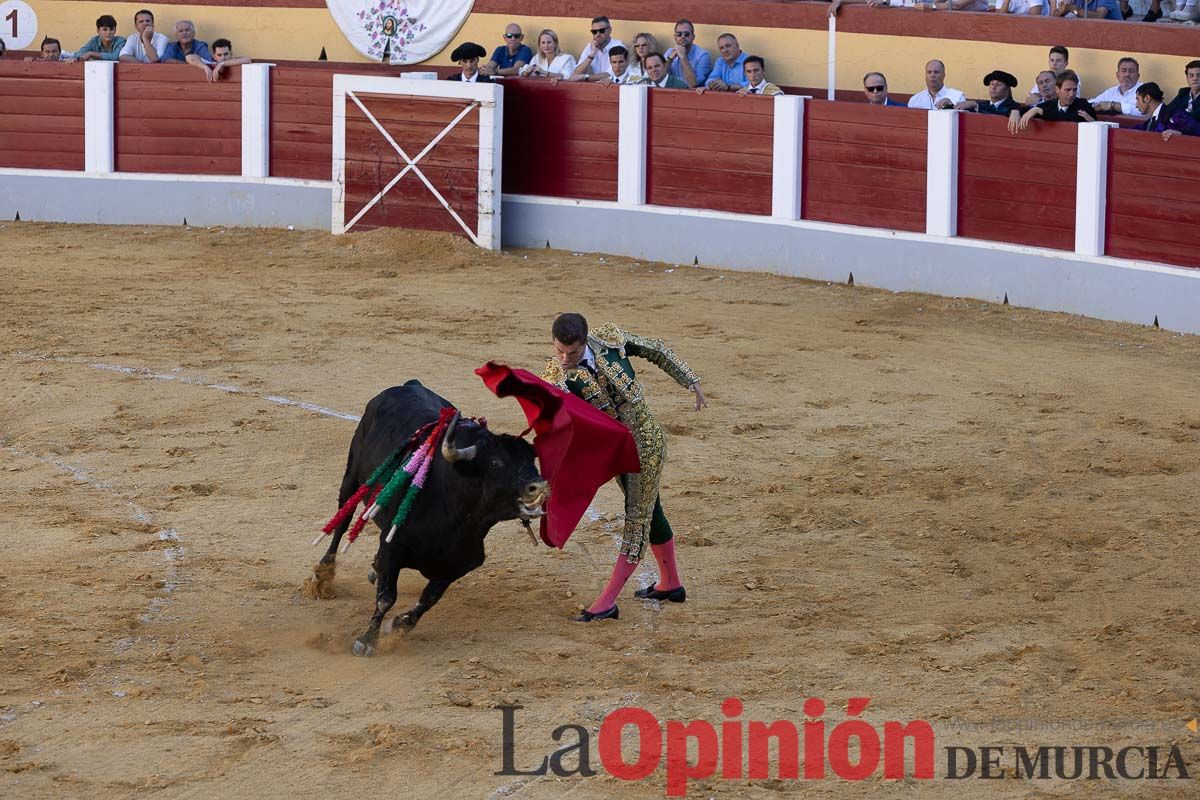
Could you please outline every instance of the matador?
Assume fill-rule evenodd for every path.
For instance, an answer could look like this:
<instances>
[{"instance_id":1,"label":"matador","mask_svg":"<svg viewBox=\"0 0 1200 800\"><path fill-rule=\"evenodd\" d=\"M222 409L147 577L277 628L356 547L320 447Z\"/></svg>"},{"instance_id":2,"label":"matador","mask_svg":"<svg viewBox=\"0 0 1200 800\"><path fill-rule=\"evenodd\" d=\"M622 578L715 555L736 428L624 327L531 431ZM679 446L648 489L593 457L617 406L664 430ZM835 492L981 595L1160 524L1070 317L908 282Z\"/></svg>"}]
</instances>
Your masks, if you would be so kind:
<instances>
[{"instance_id":1,"label":"matador","mask_svg":"<svg viewBox=\"0 0 1200 800\"><path fill-rule=\"evenodd\" d=\"M540 377L557 387L571 392L627 426L635 439L642 471L617 477L625 496L625 526L620 548L610 581L600 595L575 621L585 622L619 617L616 598L642 558L647 538L660 570L657 584L635 591L635 597L681 603L687 600L675 559L673 532L664 513L659 496L660 479L665 459L665 435L650 411L629 357L636 356L650 361L696 395L696 412L707 405L698 376L659 339L651 339L629 333L609 322L590 332L584 316L570 312L556 318L551 329L555 353Z\"/></svg>"}]
</instances>

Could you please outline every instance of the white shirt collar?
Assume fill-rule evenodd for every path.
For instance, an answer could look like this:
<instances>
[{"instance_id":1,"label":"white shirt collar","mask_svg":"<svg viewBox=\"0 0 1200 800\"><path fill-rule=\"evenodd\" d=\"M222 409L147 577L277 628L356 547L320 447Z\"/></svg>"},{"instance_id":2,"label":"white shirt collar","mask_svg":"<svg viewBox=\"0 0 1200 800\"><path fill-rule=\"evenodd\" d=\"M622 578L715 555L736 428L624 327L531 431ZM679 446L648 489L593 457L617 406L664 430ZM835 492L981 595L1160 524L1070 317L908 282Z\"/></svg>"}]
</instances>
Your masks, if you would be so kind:
<instances>
[{"instance_id":1,"label":"white shirt collar","mask_svg":"<svg viewBox=\"0 0 1200 800\"><path fill-rule=\"evenodd\" d=\"M595 356L589 345L585 345L585 349L580 360L580 365L586 364L590 366L594 369L595 367Z\"/></svg>"}]
</instances>

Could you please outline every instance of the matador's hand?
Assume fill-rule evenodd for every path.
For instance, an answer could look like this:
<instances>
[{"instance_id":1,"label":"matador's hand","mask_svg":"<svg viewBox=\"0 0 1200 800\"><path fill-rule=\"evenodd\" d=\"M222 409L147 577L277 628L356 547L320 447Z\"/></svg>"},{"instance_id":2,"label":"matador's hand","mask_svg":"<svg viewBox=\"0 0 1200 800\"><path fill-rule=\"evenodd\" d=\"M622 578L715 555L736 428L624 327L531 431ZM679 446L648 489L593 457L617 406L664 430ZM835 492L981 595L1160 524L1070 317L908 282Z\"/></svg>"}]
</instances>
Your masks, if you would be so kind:
<instances>
[{"instance_id":1,"label":"matador's hand","mask_svg":"<svg viewBox=\"0 0 1200 800\"><path fill-rule=\"evenodd\" d=\"M707 407L707 402L698 382L691 387L696 397L695 411L699 412L703 407Z\"/></svg>"}]
</instances>

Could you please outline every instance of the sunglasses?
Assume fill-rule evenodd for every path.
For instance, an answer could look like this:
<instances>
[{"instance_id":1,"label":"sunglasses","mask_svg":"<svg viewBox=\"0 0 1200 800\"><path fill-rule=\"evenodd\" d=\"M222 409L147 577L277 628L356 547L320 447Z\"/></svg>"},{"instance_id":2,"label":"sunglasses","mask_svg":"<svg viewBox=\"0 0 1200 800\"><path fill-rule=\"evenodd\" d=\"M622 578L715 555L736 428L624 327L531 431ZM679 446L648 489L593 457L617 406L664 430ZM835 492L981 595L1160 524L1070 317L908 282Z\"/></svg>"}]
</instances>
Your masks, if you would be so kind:
<instances>
[{"instance_id":1,"label":"sunglasses","mask_svg":"<svg viewBox=\"0 0 1200 800\"><path fill-rule=\"evenodd\" d=\"M504 39L519 39L523 38L523 34L519 33L508 33L504 34Z\"/></svg>"},{"instance_id":2,"label":"sunglasses","mask_svg":"<svg viewBox=\"0 0 1200 800\"><path fill-rule=\"evenodd\" d=\"M866 91L873 93L881 92L885 91L886 86L875 85L864 87Z\"/></svg>"},{"instance_id":3,"label":"sunglasses","mask_svg":"<svg viewBox=\"0 0 1200 800\"><path fill-rule=\"evenodd\" d=\"M694 33L689 31L677 31L673 34L678 38L685 38L690 37L694 35Z\"/></svg>"},{"instance_id":4,"label":"sunglasses","mask_svg":"<svg viewBox=\"0 0 1200 800\"><path fill-rule=\"evenodd\" d=\"M591 29L590 31L592 35L600 35L609 31L610 30L609 26L604 28L596 29Z\"/></svg>"}]
</instances>

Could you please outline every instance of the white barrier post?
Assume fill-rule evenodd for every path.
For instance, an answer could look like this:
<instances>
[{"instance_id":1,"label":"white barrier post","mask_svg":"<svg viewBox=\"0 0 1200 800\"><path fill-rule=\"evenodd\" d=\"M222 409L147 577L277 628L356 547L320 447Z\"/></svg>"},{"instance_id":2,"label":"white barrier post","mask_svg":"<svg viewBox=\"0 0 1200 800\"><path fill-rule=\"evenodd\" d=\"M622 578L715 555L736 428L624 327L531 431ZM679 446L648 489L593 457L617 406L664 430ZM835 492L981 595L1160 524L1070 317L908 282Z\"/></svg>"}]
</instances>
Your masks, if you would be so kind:
<instances>
[{"instance_id":1,"label":"white barrier post","mask_svg":"<svg viewBox=\"0 0 1200 800\"><path fill-rule=\"evenodd\" d=\"M836 16L830 15L828 21L827 87L827 99L831 101L836 100Z\"/></svg>"},{"instance_id":2,"label":"white barrier post","mask_svg":"<svg viewBox=\"0 0 1200 800\"><path fill-rule=\"evenodd\" d=\"M241 65L241 93L242 115L241 138L241 174L245 177L263 178L269 176L270 162L270 68L272 64Z\"/></svg>"},{"instance_id":3,"label":"white barrier post","mask_svg":"<svg viewBox=\"0 0 1200 800\"><path fill-rule=\"evenodd\" d=\"M959 136L959 112L951 110L930 110L928 117L927 151L926 224L926 234L934 236L952 237L957 235L957 205Z\"/></svg>"},{"instance_id":4,"label":"white barrier post","mask_svg":"<svg viewBox=\"0 0 1200 800\"><path fill-rule=\"evenodd\" d=\"M85 118L85 170L90 173L113 173L115 165L114 101L115 97L115 62L94 60L85 63L85 100L84 104Z\"/></svg>"},{"instance_id":5,"label":"white barrier post","mask_svg":"<svg viewBox=\"0 0 1200 800\"><path fill-rule=\"evenodd\" d=\"M774 99L772 185L772 216L777 219L796 220L801 219L803 182L804 104L806 97L777 95Z\"/></svg>"},{"instance_id":6,"label":"white barrier post","mask_svg":"<svg viewBox=\"0 0 1200 800\"><path fill-rule=\"evenodd\" d=\"M1095 256L1103 255L1105 249L1108 140L1109 129L1118 126L1111 122L1092 122L1078 125L1075 236L1075 252L1082 255Z\"/></svg>"},{"instance_id":7,"label":"white barrier post","mask_svg":"<svg viewBox=\"0 0 1200 800\"><path fill-rule=\"evenodd\" d=\"M646 170L648 143L648 87L644 85L622 85L619 89L618 151L618 183L617 200L621 205L638 206L646 204L647 190Z\"/></svg>"}]
</instances>

